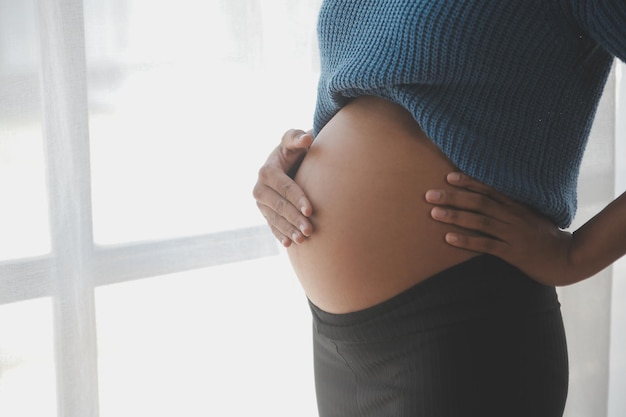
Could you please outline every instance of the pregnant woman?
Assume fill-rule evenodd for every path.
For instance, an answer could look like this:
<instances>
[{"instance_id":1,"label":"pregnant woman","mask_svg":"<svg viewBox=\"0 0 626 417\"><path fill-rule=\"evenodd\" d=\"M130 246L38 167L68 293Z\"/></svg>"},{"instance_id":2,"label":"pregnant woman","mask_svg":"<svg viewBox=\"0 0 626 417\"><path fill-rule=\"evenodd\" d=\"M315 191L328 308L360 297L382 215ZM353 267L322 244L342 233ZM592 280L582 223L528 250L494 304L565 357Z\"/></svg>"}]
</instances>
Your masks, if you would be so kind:
<instances>
[{"instance_id":1,"label":"pregnant woman","mask_svg":"<svg viewBox=\"0 0 626 417\"><path fill-rule=\"evenodd\" d=\"M353 1L327 0L322 3L318 24L321 70L313 132L289 130L261 170L253 195L277 238L283 243L309 300L313 316L314 361L319 413L321 417L562 416L566 398L568 375L566 341L555 286L570 284L591 276L626 253L626 196L621 196L573 235L560 230L569 225L575 213L577 173L595 111L614 56L626 58L626 3L622 0L367 0Z\"/></svg>"}]
</instances>

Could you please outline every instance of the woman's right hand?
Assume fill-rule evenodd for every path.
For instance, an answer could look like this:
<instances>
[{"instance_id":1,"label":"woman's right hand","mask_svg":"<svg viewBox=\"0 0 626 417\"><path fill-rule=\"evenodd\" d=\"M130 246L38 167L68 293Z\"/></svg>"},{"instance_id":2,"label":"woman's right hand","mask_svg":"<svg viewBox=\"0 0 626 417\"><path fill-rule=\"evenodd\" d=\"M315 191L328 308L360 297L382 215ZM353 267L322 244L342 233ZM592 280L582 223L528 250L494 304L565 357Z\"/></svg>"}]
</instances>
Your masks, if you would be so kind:
<instances>
[{"instance_id":1,"label":"woman's right hand","mask_svg":"<svg viewBox=\"0 0 626 417\"><path fill-rule=\"evenodd\" d=\"M274 149L258 172L258 178L253 190L253 195L261 212L268 223L273 233L285 248L290 246L292 242L301 243L312 233L313 227L308 218L313 210L312 205L302 190L288 174L296 169L313 141L312 131L307 132L292 129L286 132L281 139L281 144Z\"/></svg>"}]
</instances>

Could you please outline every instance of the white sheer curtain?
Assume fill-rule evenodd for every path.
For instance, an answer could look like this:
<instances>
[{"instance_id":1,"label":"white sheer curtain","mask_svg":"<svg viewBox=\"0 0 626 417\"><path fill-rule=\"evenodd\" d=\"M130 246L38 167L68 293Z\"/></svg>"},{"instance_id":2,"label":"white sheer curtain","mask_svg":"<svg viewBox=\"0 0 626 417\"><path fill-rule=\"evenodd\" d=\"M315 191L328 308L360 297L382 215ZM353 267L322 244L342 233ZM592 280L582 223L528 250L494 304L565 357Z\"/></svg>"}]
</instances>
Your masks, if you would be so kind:
<instances>
[{"instance_id":1,"label":"white sheer curtain","mask_svg":"<svg viewBox=\"0 0 626 417\"><path fill-rule=\"evenodd\" d=\"M309 347L309 321L303 296L255 206L251 193L257 170L288 124L309 127L315 92L314 27L316 2L228 0L219 1L91 0L0 0L0 312L0 415L9 417L170 416L315 415Z\"/></svg>"},{"instance_id":2,"label":"white sheer curtain","mask_svg":"<svg viewBox=\"0 0 626 417\"><path fill-rule=\"evenodd\" d=\"M0 415L14 417L230 416L259 415L315 417L308 313L304 296L283 254L268 231L250 196L257 169L287 127L310 128L318 64L315 49L315 19L320 0L0 0ZM626 328L624 269L617 267L586 283L561 290L570 345L572 377L568 416L626 416ZM613 73L599 113L581 182L580 222L624 189L626 95Z\"/></svg>"}]
</instances>

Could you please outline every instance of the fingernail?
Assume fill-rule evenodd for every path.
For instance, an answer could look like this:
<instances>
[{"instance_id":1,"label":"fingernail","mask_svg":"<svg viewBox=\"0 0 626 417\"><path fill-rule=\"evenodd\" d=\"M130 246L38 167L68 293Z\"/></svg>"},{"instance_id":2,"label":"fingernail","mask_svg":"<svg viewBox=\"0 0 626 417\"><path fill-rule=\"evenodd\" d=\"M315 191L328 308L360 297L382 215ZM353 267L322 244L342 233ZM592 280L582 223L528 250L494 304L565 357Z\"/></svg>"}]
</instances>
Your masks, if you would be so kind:
<instances>
[{"instance_id":1,"label":"fingernail","mask_svg":"<svg viewBox=\"0 0 626 417\"><path fill-rule=\"evenodd\" d=\"M439 207L436 207L431 210L431 212L433 217L436 218L445 218L447 214L447 210L444 209Z\"/></svg>"},{"instance_id":2,"label":"fingernail","mask_svg":"<svg viewBox=\"0 0 626 417\"><path fill-rule=\"evenodd\" d=\"M291 241L287 238L285 237L281 239L281 243L283 247L288 247L290 242Z\"/></svg>"},{"instance_id":3,"label":"fingernail","mask_svg":"<svg viewBox=\"0 0 626 417\"><path fill-rule=\"evenodd\" d=\"M453 182L459 182L461 179L461 174L456 172L448 174L448 181Z\"/></svg>"},{"instance_id":4,"label":"fingernail","mask_svg":"<svg viewBox=\"0 0 626 417\"><path fill-rule=\"evenodd\" d=\"M304 236L308 236L308 235L305 230L306 230L306 226L305 225L301 225L299 228L301 232Z\"/></svg>"},{"instance_id":5,"label":"fingernail","mask_svg":"<svg viewBox=\"0 0 626 417\"><path fill-rule=\"evenodd\" d=\"M458 235L452 233L448 233L446 236L446 241L450 243L455 243L459 241L459 239Z\"/></svg>"},{"instance_id":6,"label":"fingernail","mask_svg":"<svg viewBox=\"0 0 626 417\"><path fill-rule=\"evenodd\" d=\"M441 198L442 197L442 193L440 191L430 190L426 192L426 199L429 201L439 201Z\"/></svg>"},{"instance_id":7,"label":"fingernail","mask_svg":"<svg viewBox=\"0 0 626 417\"><path fill-rule=\"evenodd\" d=\"M300 235L296 232L295 231L292 235L292 240L297 243L298 243L297 240L298 240Z\"/></svg>"}]
</instances>

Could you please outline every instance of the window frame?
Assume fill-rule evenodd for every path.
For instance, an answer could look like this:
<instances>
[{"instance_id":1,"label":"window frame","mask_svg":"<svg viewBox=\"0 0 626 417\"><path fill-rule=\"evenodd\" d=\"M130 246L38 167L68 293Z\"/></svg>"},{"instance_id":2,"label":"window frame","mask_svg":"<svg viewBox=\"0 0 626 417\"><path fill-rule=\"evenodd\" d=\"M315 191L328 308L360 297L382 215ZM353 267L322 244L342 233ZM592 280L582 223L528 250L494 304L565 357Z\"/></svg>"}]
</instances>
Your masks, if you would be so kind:
<instances>
[{"instance_id":1,"label":"window frame","mask_svg":"<svg viewBox=\"0 0 626 417\"><path fill-rule=\"evenodd\" d=\"M0 262L0 305L42 297L51 297L53 301L53 315L57 403L57 415L65 417L99 416L95 288L99 286L279 254L278 247L269 229L265 225L202 235L110 246L95 245L93 238L91 192L87 71L86 65L83 0L41 0L36 4L41 62L41 95L43 109L43 134L48 196L51 252L46 255Z\"/></svg>"}]
</instances>

